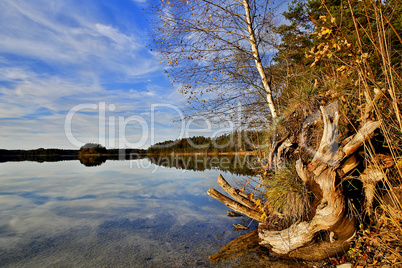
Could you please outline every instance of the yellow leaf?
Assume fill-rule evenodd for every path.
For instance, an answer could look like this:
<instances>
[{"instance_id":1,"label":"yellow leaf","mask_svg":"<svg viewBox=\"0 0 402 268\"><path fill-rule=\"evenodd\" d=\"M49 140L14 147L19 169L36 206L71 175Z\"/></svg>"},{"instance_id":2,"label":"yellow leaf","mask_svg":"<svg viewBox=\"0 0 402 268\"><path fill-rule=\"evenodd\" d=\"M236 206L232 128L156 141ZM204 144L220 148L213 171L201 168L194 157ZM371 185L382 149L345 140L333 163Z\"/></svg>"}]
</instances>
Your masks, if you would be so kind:
<instances>
[{"instance_id":1,"label":"yellow leaf","mask_svg":"<svg viewBox=\"0 0 402 268\"><path fill-rule=\"evenodd\" d=\"M361 56L362 59L368 58L369 54L368 56L368 53L363 53Z\"/></svg>"},{"instance_id":2,"label":"yellow leaf","mask_svg":"<svg viewBox=\"0 0 402 268\"><path fill-rule=\"evenodd\" d=\"M402 169L402 158L398 160L396 165L398 165L396 166L400 169Z\"/></svg>"},{"instance_id":3,"label":"yellow leaf","mask_svg":"<svg viewBox=\"0 0 402 268\"><path fill-rule=\"evenodd\" d=\"M342 66L336 69L338 70L336 71L340 72L344 72L346 70L346 66Z\"/></svg>"},{"instance_id":4,"label":"yellow leaf","mask_svg":"<svg viewBox=\"0 0 402 268\"><path fill-rule=\"evenodd\" d=\"M324 34L329 34L333 31L332 30L327 28L328 29L326 29L321 33Z\"/></svg>"}]
</instances>

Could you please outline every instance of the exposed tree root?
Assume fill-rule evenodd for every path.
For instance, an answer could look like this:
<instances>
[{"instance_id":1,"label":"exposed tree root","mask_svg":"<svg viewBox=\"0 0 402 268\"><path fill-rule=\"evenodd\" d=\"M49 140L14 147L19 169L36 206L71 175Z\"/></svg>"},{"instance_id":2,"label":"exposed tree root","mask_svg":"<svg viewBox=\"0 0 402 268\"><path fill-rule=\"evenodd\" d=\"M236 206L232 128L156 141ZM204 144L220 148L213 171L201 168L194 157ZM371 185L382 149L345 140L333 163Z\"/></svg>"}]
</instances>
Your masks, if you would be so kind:
<instances>
[{"instance_id":1,"label":"exposed tree root","mask_svg":"<svg viewBox=\"0 0 402 268\"><path fill-rule=\"evenodd\" d=\"M260 222L258 233L260 239L259 244L270 248L273 254L282 257L289 257L307 260L318 260L342 254L349 248L349 242L356 232L355 220L347 214L347 207L340 182L345 175L361 163L354 153L368 140L372 138L376 129L380 126L379 122L367 121L356 134L340 142L338 140L338 125L339 115L336 109L321 107L322 120L324 124L322 139L312 161L307 165L303 164L301 160L296 161L296 172L315 197L310 206L310 212L303 221L298 222L283 230L270 230L261 218L262 212L256 207L256 200L250 198L231 186L220 175L218 182L227 193L231 195L233 199L227 197L211 188L208 193L234 210ZM361 176L366 194L367 206L370 207L372 202L372 191L375 184L383 179L382 173L377 168L375 172L368 166ZM279 146L281 151L276 155L280 155L286 146ZM283 164L282 160L276 162ZM319 119L314 119L315 124Z\"/></svg>"}]
</instances>

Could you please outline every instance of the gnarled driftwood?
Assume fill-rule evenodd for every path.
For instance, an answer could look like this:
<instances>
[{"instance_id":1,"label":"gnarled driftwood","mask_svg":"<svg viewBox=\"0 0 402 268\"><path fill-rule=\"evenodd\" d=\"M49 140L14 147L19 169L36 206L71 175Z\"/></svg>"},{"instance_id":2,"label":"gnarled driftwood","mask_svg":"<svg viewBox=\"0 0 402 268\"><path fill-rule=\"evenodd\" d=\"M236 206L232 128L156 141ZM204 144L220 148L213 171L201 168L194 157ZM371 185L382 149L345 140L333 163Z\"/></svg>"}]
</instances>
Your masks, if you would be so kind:
<instances>
[{"instance_id":1,"label":"gnarled driftwood","mask_svg":"<svg viewBox=\"0 0 402 268\"><path fill-rule=\"evenodd\" d=\"M324 126L322 138L318 149L315 153L313 160L307 165L303 164L301 160L296 161L296 171L298 175L313 193L315 199L311 205L311 210L305 220L294 224L285 230L276 231L267 229L265 224L260 223L258 232L261 244L271 249L274 254L278 256L299 258L307 260L318 260L344 253L348 246L350 239L354 236L356 228L354 219L347 215L346 202L339 182L344 175L354 169L361 162L353 154L369 139L374 135L374 131L380 126L380 122L367 121L355 135L347 139L342 143L338 142L338 126L339 116L338 111L332 106L328 108L321 107L321 113ZM255 207L255 200L251 200L232 187L220 176L218 181L225 191L231 195L235 200L215 195L215 190L211 189L207 192L234 210L256 220L261 221L261 212ZM367 182L367 187L372 187L373 182L373 176L368 177L369 168L362 175L362 180ZM314 117L311 124L316 124L318 119ZM380 175L375 178L376 182L382 179ZM302 133L301 141L303 144L304 138Z\"/></svg>"}]
</instances>

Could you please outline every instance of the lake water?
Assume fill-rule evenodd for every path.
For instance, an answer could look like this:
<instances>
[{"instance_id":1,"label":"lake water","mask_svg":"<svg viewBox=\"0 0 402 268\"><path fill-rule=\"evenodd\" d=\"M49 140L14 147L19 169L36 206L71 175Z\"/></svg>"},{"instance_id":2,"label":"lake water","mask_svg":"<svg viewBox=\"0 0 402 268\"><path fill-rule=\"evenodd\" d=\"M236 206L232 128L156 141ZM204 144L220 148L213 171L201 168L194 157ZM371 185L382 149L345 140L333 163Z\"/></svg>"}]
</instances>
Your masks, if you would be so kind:
<instances>
[{"instance_id":1,"label":"lake water","mask_svg":"<svg viewBox=\"0 0 402 268\"><path fill-rule=\"evenodd\" d=\"M145 159L127 161L109 161L97 167L86 167L78 161L48 162L43 163L31 162L9 162L0 164L0 267L114 267L118 266L149 267L209 266L208 256L217 252L219 248L241 233L231 231L234 223L241 223L241 219L227 218L226 207L205 194L210 187L218 188L216 181L219 171L209 170L203 172L160 167ZM238 177L226 173L226 178L233 181Z\"/></svg>"},{"instance_id":2,"label":"lake water","mask_svg":"<svg viewBox=\"0 0 402 268\"><path fill-rule=\"evenodd\" d=\"M78 161L48 162L43 163L31 162L9 162L0 164L0 267L205 267L214 266L208 261L208 256L217 253L222 246L245 232L233 231L233 223L244 223L245 219L227 217L227 207L206 194L209 188L220 189L216 181L220 172L232 184L244 182L244 176L238 176L216 170L195 171L163 167L152 164L147 158L128 161L108 161L97 167L86 167ZM258 267L260 261L253 253L228 262L219 262L215 267Z\"/></svg>"}]
</instances>

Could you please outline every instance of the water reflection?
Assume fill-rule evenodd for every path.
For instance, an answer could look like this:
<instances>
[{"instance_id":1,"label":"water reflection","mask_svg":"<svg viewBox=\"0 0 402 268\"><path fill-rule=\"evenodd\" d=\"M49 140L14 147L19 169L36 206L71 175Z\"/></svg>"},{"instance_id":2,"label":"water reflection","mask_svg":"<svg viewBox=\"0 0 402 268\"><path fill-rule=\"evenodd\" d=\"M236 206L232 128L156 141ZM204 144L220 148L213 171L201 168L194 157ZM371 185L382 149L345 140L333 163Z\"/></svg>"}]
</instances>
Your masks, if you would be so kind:
<instances>
[{"instance_id":1,"label":"water reflection","mask_svg":"<svg viewBox=\"0 0 402 268\"><path fill-rule=\"evenodd\" d=\"M214 169L232 173L238 175L255 175L255 171L251 168L256 167L256 157L252 155L211 155L203 155L181 156L168 155L164 156L148 156L151 162L157 165L172 168L182 169L185 170L202 171Z\"/></svg>"},{"instance_id":2,"label":"water reflection","mask_svg":"<svg viewBox=\"0 0 402 268\"><path fill-rule=\"evenodd\" d=\"M65 266L74 267L103 266L158 267L209 266L208 257L239 234L231 232L232 224L242 220L225 217L227 208L206 195L207 188L217 187L216 180L219 172L215 170L207 170L203 172L183 171L173 169L159 168L149 162L149 168L139 168L135 165L130 166L131 161L149 161L142 159L127 161L107 161L95 168L87 168L78 161L50 162L41 163L33 162L10 162L0 164L0 263L0 267L44 267ZM232 176L232 181L238 177Z\"/></svg>"},{"instance_id":3,"label":"water reflection","mask_svg":"<svg viewBox=\"0 0 402 268\"><path fill-rule=\"evenodd\" d=\"M78 157L78 158L81 164L85 165L83 166L92 167L99 166L104 163L106 162L107 158L106 156L100 155L86 155Z\"/></svg>"},{"instance_id":4,"label":"water reflection","mask_svg":"<svg viewBox=\"0 0 402 268\"><path fill-rule=\"evenodd\" d=\"M32 162L9 162L0 164L0 267L229 267L293 267L266 260L260 250L246 250L244 256L230 254L213 265L207 257L222 253L220 249L234 239L246 233L245 231L233 232L233 223L244 224L244 218L230 218L226 216L227 207L205 194L209 188L219 188L216 181L221 170L206 170L202 172L158 167L146 158L127 161L107 161L94 168L88 168L77 161L49 162L42 163ZM233 185L241 181L241 177L226 173L225 178ZM230 248L244 249L244 246L238 245ZM255 229L256 225L250 224L251 230Z\"/></svg>"},{"instance_id":5,"label":"water reflection","mask_svg":"<svg viewBox=\"0 0 402 268\"><path fill-rule=\"evenodd\" d=\"M159 156L149 156L138 154L114 154L110 155L92 154L90 155L82 155L78 156L64 155L43 155L27 156L23 157L19 156L2 156L0 162L25 162L25 161L42 163L49 162L72 161L78 160L83 165L87 167L94 167L102 165L108 160L124 160L149 159L150 163L155 165L160 166L185 170L199 171L212 170L219 170L232 173L238 175L254 175L255 173L254 169L259 167L255 155L199 155L177 156L173 155ZM147 166L142 163L140 166L142 168Z\"/></svg>"}]
</instances>

